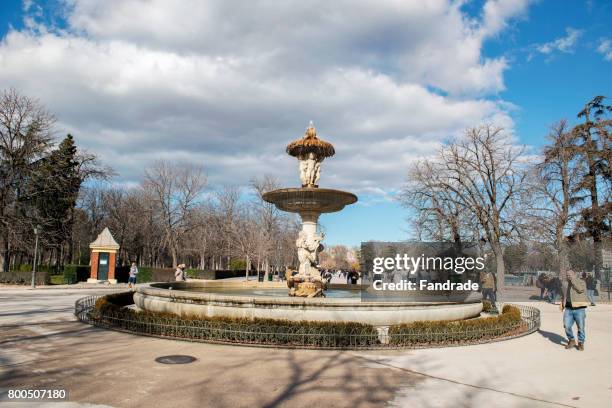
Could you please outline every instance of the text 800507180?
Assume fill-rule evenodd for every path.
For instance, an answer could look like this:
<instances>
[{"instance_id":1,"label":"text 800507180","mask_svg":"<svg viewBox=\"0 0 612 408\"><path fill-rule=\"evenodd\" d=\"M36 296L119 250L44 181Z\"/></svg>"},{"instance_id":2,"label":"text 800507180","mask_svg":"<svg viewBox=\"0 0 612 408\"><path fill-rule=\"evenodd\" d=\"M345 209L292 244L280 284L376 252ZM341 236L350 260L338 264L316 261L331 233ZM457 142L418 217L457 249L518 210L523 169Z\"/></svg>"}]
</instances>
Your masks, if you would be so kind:
<instances>
[{"instance_id":1,"label":"text 800507180","mask_svg":"<svg viewBox=\"0 0 612 408\"><path fill-rule=\"evenodd\" d=\"M66 400L68 397L68 392L64 389L12 389L7 391L7 398L10 400Z\"/></svg>"}]
</instances>

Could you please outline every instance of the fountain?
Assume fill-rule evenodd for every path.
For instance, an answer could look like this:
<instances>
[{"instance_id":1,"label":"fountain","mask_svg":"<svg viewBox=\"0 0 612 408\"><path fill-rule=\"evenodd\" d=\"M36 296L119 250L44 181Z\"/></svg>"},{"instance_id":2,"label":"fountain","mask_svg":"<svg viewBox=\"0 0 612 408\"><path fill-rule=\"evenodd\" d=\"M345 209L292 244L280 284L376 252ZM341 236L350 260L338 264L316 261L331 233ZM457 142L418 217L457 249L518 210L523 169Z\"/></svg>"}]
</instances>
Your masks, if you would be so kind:
<instances>
[{"instance_id":1,"label":"fountain","mask_svg":"<svg viewBox=\"0 0 612 408\"><path fill-rule=\"evenodd\" d=\"M326 289L317 266L318 253L324 248L321 243L324 237L317 229L319 214L336 212L357 201L357 197L352 193L318 187L322 161L335 153L333 145L318 138L312 122L303 137L287 145L287 153L298 159L301 188L284 188L265 193L263 197L267 202L273 203L281 210L299 214L302 221L302 228L297 237L296 245L299 262L298 270L287 273L287 284L279 282L227 281L222 280L155 283L138 286L133 300L139 308L156 312L172 313L180 316L223 317L255 319L274 319L292 321L360 322L384 328L390 325L429 320L460 320L478 316L482 310L481 295L476 292L446 291L412 292L407 296L384 300L380 298L368 296L369 285L332 284Z\"/></svg>"},{"instance_id":2,"label":"fountain","mask_svg":"<svg viewBox=\"0 0 612 408\"><path fill-rule=\"evenodd\" d=\"M356 202L357 198L354 194L339 190L319 188L318 183L320 177L321 165L324 159L335 154L334 147L329 143L318 138L312 120L303 137L290 143L286 150L289 155L297 157L299 164L300 179L302 184L301 188L288 188L271 191L264 194L263 199L268 202L275 204L280 210L299 214L302 221L302 228L298 235L296 243L299 264L299 268L296 275L289 270L286 274L286 278L290 296L307 297L315 297L324 296L325 285L317 268L318 260L318 254L323 248L321 242L325 236L317 232L317 225L320 214L340 211L346 206Z\"/></svg>"}]
</instances>

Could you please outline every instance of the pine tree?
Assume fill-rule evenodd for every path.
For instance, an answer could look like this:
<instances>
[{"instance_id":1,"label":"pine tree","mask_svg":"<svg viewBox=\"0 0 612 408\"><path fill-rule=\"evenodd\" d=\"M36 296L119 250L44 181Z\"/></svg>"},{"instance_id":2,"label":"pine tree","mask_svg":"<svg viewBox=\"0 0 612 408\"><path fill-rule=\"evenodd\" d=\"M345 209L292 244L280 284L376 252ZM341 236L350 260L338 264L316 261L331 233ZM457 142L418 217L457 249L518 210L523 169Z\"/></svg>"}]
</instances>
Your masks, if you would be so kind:
<instances>
[{"instance_id":1,"label":"pine tree","mask_svg":"<svg viewBox=\"0 0 612 408\"><path fill-rule=\"evenodd\" d=\"M73 224L74 209L82 181L79 171L79 163L76 148L73 137L69 134L49 155L39 161L28 189L30 202L34 209L34 213L38 223L43 226L42 236L43 240L47 245L56 249L60 252L66 242L70 242Z\"/></svg>"},{"instance_id":2,"label":"pine tree","mask_svg":"<svg viewBox=\"0 0 612 408\"><path fill-rule=\"evenodd\" d=\"M611 181L610 172L610 130L612 126L612 120L606 118L612 111L612 106L604 103L605 97L597 96L587 103L582 111L578 112L578 117L584 119L584 123L575 126L572 132L576 139L575 152L583 158L586 163L584 172L577 190L586 192L586 194L579 197L579 201L588 202L588 206L584 207L581 212L582 219L580 224L587 232L593 240L594 258L595 264L593 269L599 278L602 266L602 238L610 232L610 226L606 223L612 208L610 197L601 197L601 190L606 184L609 190Z\"/></svg>"}]
</instances>

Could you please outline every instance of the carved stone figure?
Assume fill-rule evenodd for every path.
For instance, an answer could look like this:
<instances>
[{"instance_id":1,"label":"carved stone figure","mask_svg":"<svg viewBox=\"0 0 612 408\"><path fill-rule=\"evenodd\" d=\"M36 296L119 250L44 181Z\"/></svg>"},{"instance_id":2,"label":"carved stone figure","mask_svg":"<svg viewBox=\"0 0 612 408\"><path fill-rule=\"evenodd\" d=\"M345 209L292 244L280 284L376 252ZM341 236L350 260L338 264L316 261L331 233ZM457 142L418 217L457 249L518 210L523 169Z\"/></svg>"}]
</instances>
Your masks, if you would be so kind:
<instances>
[{"instance_id":1,"label":"carved stone figure","mask_svg":"<svg viewBox=\"0 0 612 408\"><path fill-rule=\"evenodd\" d=\"M317 254L325 235L321 234L316 234L310 235L303 231L300 231L296 242L297 252L299 263L299 274L308 276L312 274L316 275L319 271L315 268L317 261Z\"/></svg>"},{"instance_id":2,"label":"carved stone figure","mask_svg":"<svg viewBox=\"0 0 612 408\"><path fill-rule=\"evenodd\" d=\"M310 153L303 155L298 156L299 165L300 179L303 187L317 187L320 176L321 163L324 159L311 151Z\"/></svg>"}]
</instances>

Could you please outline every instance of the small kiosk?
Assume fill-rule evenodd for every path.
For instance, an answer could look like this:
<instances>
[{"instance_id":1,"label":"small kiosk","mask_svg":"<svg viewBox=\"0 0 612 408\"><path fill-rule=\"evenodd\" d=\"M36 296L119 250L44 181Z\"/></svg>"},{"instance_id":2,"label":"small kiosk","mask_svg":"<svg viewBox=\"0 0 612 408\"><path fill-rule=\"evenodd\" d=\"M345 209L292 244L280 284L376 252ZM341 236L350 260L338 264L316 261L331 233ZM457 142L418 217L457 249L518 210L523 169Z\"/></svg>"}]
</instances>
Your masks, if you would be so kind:
<instances>
[{"instance_id":1,"label":"small kiosk","mask_svg":"<svg viewBox=\"0 0 612 408\"><path fill-rule=\"evenodd\" d=\"M86 281L89 283L94 283L107 281L112 284L116 284L117 280L115 277L116 255L117 252L120 247L113 237L108 228L105 228L98 236L95 241L90 244L91 253L90 262L90 278Z\"/></svg>"}]
</instances>

